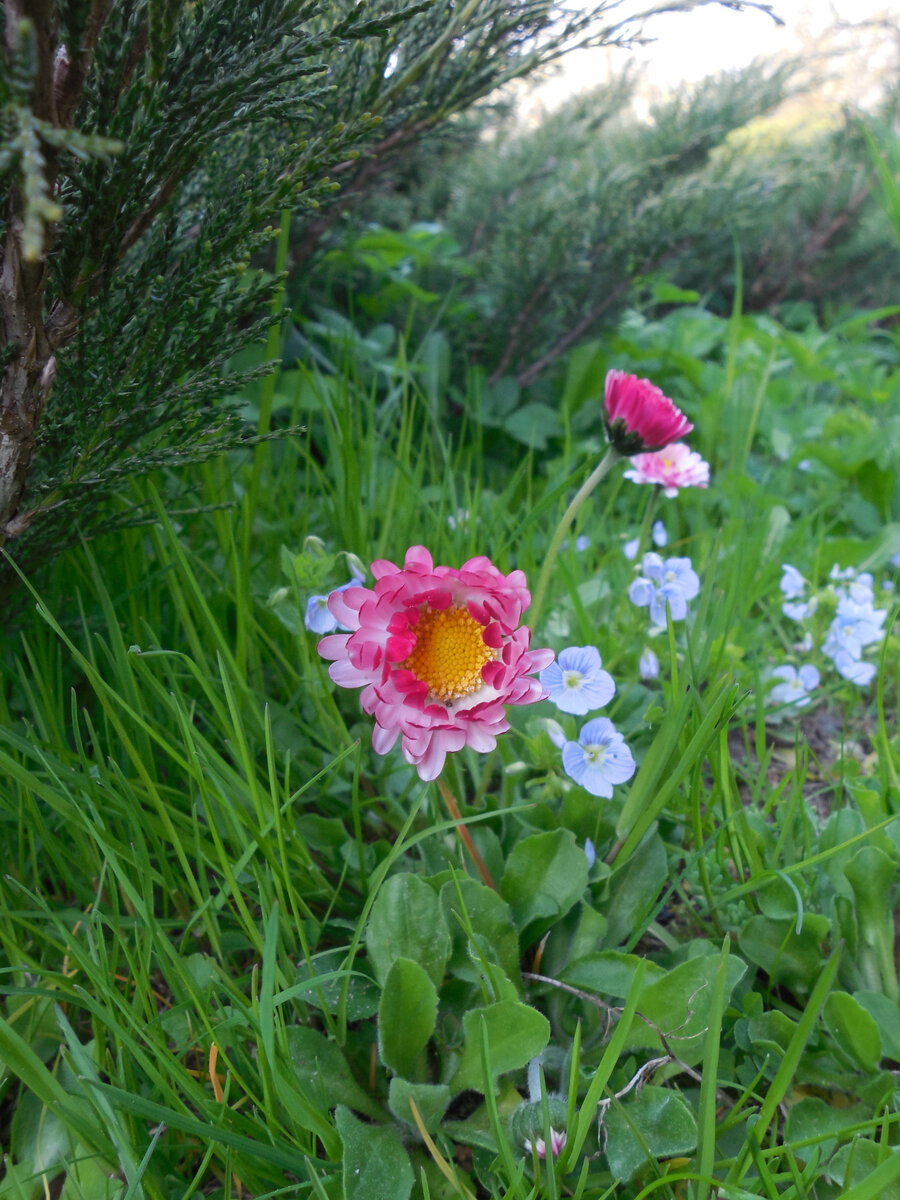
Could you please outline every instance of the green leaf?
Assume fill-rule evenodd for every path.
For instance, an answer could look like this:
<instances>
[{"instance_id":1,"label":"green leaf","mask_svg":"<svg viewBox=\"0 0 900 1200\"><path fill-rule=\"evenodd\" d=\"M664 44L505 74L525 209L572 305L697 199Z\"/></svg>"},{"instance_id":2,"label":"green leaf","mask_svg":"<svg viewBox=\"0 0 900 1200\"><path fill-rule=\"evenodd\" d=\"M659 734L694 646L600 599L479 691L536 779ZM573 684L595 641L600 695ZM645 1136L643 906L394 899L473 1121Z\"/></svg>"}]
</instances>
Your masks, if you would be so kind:
<instances>
[{"instance_id":1,"label":"green leaf","mask_svg":"<svg viewBox=\"0 0 900 1200\"><path fill-rule=\"evenodd\" d=\"M318 1031L306 1026L293 1026L286 1030L291 1065L302 1089L311 1100L327 1110L341 1103L376 1119L383 1119L384 1113L380 1106L356 1081L339 1047Z\"/></svg>"},{"instance_id":2,"label":"green leaf","mask_svg":"<svg viewBox=\"0 0 900 1200\"><path fill-rule=\"evenodd\" d=\"M658 303L665 304L696 304L700 297L699 293L693 290L683 289L663 279L654 283L652 289L653 300Z\"/></svg>"},{"instance_id":3,"label":"green leaf","mask_svg":"<svg viewBox=\"0 0 900 1200\"><path fill-rule=\"evenodd\" d=\"M413 1170L397 1130L392 1127L367 1124L357 1120L347 1108L339 1105L335 1113L335 1123L343 1144L343 1193L345 1200L407 1200L414 1182Z\"/></svg>"},{"instance_id":4,"label":"green leaf","mask_svg":"<svg viewBox=\"0 0 900 1200\"><path fill-rule=\"evenodd\" d=\"M468 1088L483 1092L485 1084L482 1065L481 1034L482 1021L486 1025L492 1070L495 1077L504 1073L522 1068L545 1048L550 1039L550 1025L546 1018L534 1009L518 1001L502 1001L486 1008L468 1011L463 1018L464 1046L459 1065L451 1081L453 1094Z\"/></svg>"},{"instance_id":5,"label":"green leaf","mask_svg":"<svg viewBox=\"0 0 900 1200\"><path fill-rule=\"evenodd\" d=\"M694 1115L678 1092L669 1089L647 1085L633 1101L626 1100L610 1109L604 1122L607 1137L606 1154L614 1178L623 1181L629 1180L640 1168L651 1164L651 1158L658 1160L692 1152L697 1146L697 1123Z\"/></svg>"},{"instance_id":6,"label":"green leaf","mask_svg":"<svg viewBox=\"0 0 900 1200\"><path fill-rule=\"evenodd\" d=\"M481 1103L475 1111L463 1121L443 1121L442 1130L455 1141L468 1145L477 1146L496 1154L498 1149L488 1108L485 1103ZM506 1123L522 1102L522 1097L511 1081L508 1079L499 1081L497 1086L496 1109L500 1117Z\"/></svg>"},{"instance_id":7,"label":"green leaf","mask_svg":"<svg viewBox=\"0 0 900 1200\"><path fill-rule=\"evenodd\" d=\"M588 875L587 860L583 851L577 846L574 834L567 830L556 830L529 836L518 842L510 853L500 886L501 895L509 904L524 947L532 943L581 898L587 884Z\"/></svg>"},{"instance_id":8,"label":"green leaf","mask_svg":"<svg viewBox=\"0 0 900 1200\"><path fill-rule=\"evenodd\" d=\"M525 405L518 409L504 421L504 428L510 436L528 446L540 450L545 450L549 439L560 436L562 431L556 410L545 404L534 402Z\"/></svg>"},{"instance_id":9,"label":"green leaf","mask_svg":"<svg viewBox=\"0 0 900 1200\"><path fill-rule=\"evenodd\" d=\"M32 1092L26 1091L16 1105L11 1125L9 1147L10 1152L18 1162L28 1164L35 1176L50 1172L49 1179L58 1172L64 1162L71 1154L72 1144L65 1121L56 1113L50 1109Z\"/></svg>"},{"instance_id":10,"label":"green leaf","mask_svg":"<svg viewBox=\"0 0 900 1200\"><path fill-rule=\"evenodd\" d=\"M831 990L840 960L840 952L837 948L827 960L811 992L806 1006L796 1025L793 1035L760 1107L754 1133L758 1142L762 1143L780 1105L788 1093L807 1043L812 1036L826 999ZM740 1183L750 1166L752 1159L752 1146L747 1142L732 1163L726 1178L726 1184Z\"/></svg>"},{"instance_id":11,"label":"green leaf","mask_svg":"<svg viewBox=\"0 0 900 1200\"><path fill-rule=\"evenodd\" d=\"M302 960L298 965L295 985L305 1002L332 1014L337 1014L341 1008L342 998L346 989L346 1018L351 1021L357 1021L374 1015L378 1009L380 994L377 984L368 976L357 970L348 972L344 967L346 956L344 949L336 948L313 956L308 963ZM301 993L298 988L305 983L309 983ZM321 982L311 983L321 977Z\"/></svg>"},{"instance_id":12,"label":"green leaf","mask_svg":"<svg viewBox=\"0 0 900 1200\"><path fill-rule=\"evenodd\" d=\"M36 1179L29 1163L13 1163L8 1157L4 1163L4 1174L0 1184L0 1200L37 1200L41 1194L40 1181Z\"/></svg>"},{"instance_id":13,"label":"green leaf","mask_svg":"<svg viewBox=\"0 0 900 1200\"><path fill-rule=\"evenodd\" d=\"M858 1001L846 992L836 990L828 996L823 1009L823 1017L825 1024L844 1052L865 1071L874 1071L880 1061L882 1053L881 1037L875 1020Z\"/></svg>"},{"instance_id":14,"label":"green leaf","mask_svg":"<svg viewBox=\"0 0 900 1200\"><path fill-rule=\"evenodd\" d=\"M864 1121L869 1114L859 1105L849 1108L837 1108L818 1097L805 1096L789 1107L785 1127L785 1143L800 1142L814 1138L818 1139L815 1145L798 1148L796 1152L801 1159L807 1160L818 1150L821 1156L827 1156L835 1146L837 1137L843 1129Z\"/></svg>"},{"instance_id":15,"label":"green leaf","mask_svg":"<svg viewBox=\"0 0 900 1200\"><path fill-rule=\"evenodd\" d=\"M509 905L496 892L471 878L461 877L447 882L441 890L439 899L451 935L452 949L448 970L460 979L477 982L483 974L480 956L500 967L505 976L520 989L519 944ZM469 929L474 936L475 944L470 939Z\"/></svg>"},{"instance_id":16,"label":"green leaf","mask_svg":"<svg viewBox=\"0 0 900 1200\"><path fill-rule=\"evenodd\" d=\"M627 1048L646 1047L663 1049L661 1039L651 1026L658 1026L670 1041L672 1051L691 1066L702 1058L714 985L720 958L718 952L686 961L643 989L637 1002L637 1014L626 1042ZM724 994L725 1004L747 969L745 963L735 956L728 954Z\"/></svg>"},{"instance_id":17,"label":"green leaf","mask_svg":"<svg viewBox=\"0 0 900 1200\"><path fill-rule=\"evenodd\" d=\"M870 990L880 990L896 1002L900 997L894 958L894 931L892 898L897 875L897 861L877 846L867 845L857 851L845 868L845 873L853 889L860 940L860 966L864 981Z\"/></svg>"},{"instance_id":18,"label":"green leaf","mask_svg":"<svg viewBox=\"0 0 900 1200\"><path fill-rule=\"evenodd\" d=\"M824 1168L824 1173L845 1189L840 1194L847 1200L900 1200L900 1150L887 1148L868 1138L856 1137L850 1143L839 1148Z\"/></svg>"},{"instance_id":19,"label":"green leaf","mask_svg":"<svg viewBox=\"0 0 900 1200\"><path fill-rule=\"evenodd\" d=\"M451 948L450 935L436 895L432 888L418 876L401 872L388 878L379 892L373 905L366 931L366 946L378 981L383 987L393 961L401 957L411 959L423 968L436 986L440 985Z\"/></svg>"},{"instance_id":20,"label":"green leaf","mask_svg":"<svg viewBox=\"0 0 900 1200\"><path fill-rule=\"evenodd\" d=\"M649 982L661 979L667 974L663 968L639 956L613 951L600 951L582 957L567 967L562 976L563 982L604 997L623 998L628 995L636 972L641 962L645 962L645 978Z\"/></svg>"},{"instance_id":21,"label":"green leaf","mask_svg":"<svg viewBox=\"0 0 900 1200\"><path fill-rule=\"evenodd\" d=\"M451 1098L450 1088L445 1084L413 1083L396 1076L390 1080L388 1106L395 1117L413 1128L417 1128L409 1102L413 1100L428 1133L435 1133L448 1106Z\"/></svg>"},{"instance_id":22,"label":"green leaf","mask_svg":"<svg viewBox=\"0 0 900 1200\"><path fill-rule=\"evenodd\" d=\"M115 1170L112 1166L93 1156L77 1156L69 1163L59 1200L119 1200L125 1192L126 1184L116 1176Z\"/></svg>"},{"instance_id":23,"label":"green leaf","mask_svg":"<svg viewBox=\"0 0 900 1200\"><path fill-rule=\"evenodd\" d=\"M769 1010L747 1022L746 1029L750 1047L756 1052L769 1055L776 1064L781 1061L796 1031L797 1023L779 1010Z\"/></svg>"},{"instance_id":24,"label":"green leaf","mask_svg":"<svg viewBox=\"0 0 900 1200\"><path fill-rule=\"evenodd\" d=\"M433 983L423 968L410 959L399 958L392 963L385 981L378 1013L378 1036L381 1059L390 1069L400 1075L407 1075L420 1052L424 1049L434 1029L438 1007L437 993Z\"/></svg>"},{"instance_id":25,"label":"green leaf","mask_svg":"<svg viewBox=\"0 0 900 1200\"><path fill-rule=\"evenodd\" d=\"M103 1134L97 1131L92 1115L85 1112L83 1097L70 1095L55 1076L45 1066L32 1049L6 1021L0 1018L0 1064L16 1076L52 1111L62 1116L68 1127L85 1145L93 1150L111 1145L108 1139L100 1140Z\"/></svg>"},{"instance_id":26,"label":"green leaf","mask_svg":"<svg viewBox=\"0 0 900 1200\"><path fill-rule=\"evenodd\" d=\"M617 824L617 833L622 843L618 857L623 862L633 853L654 821L671 799L683 780L702 758L721 727L727 721L736 700L736 688L730 676L725 676L708 690L703 697L704 714L689 742L672 761L672 755L684 731L689 711L697 702L689 686L677 707L671 708L656 735L634 779Z\"/></svg>"},{"instance_id":27,"label":"green leaf","mask_svg":"<svg viewBox=\"0 0 900 1200\"><path fill-rule=\"evenodd\" d=\"M648 919L668 875L666 852L659 834L655 830L646 836L630 857L610 876L608 895L602 907L608 918L608 925L603 944L609 949L627 941L633 945L644 931Z\"/></svg>"},{"instance_id":28,"label":"green leaf","mask_svg":"<svg viewBox=\"0 0 900 1200\"><path fill-rule=\"evenodd\" d=\"M861 990L853 993L854 998L874 1019L878 1028L885 1056L896 1061L900 1061L900 1007L880 992Z\"/></svg>"},{"instance_id":29,"label":"green leaf","mask_svg":"<svg viewBox=\"0 0 900 1200\"><path fill-rule=\"evenodd\" d=\"M761 915L750 917L739 934L739 949L750 961L764 969L769 975L773 984L784 983L798 991L808 991L821 965L821 941L827 929L827 921L823 918L807 913L801 933L796 933L796 921L792 918L772 918Z\"/></svg>"},{"instance_id":30,"label":"green leaf","mask_svg":"<svg viewBox=\"0 0 900 1200\"><path fill-rule=\"evenodd\" d=\"M608 365L606 346L596 341L589 341L576 346L566 358L566 376L560 408L574 413L586 403L597 403L603 395L605 376Z\"/></svg>"}]
</instances>

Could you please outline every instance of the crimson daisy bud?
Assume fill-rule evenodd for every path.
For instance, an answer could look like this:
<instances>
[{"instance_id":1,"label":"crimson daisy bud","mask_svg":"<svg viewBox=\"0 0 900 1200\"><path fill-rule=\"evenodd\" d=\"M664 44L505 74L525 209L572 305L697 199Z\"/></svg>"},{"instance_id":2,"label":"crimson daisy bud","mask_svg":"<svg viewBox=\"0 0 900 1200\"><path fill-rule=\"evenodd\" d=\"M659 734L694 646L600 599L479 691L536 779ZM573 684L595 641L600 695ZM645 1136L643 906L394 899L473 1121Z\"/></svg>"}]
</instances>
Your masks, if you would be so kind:
<instances>
[{"instance_id":1,"label":"crimson daisy bud","mask_svg":"<svg viewBox=\"0 0 900 1200\"><path fill-rule=\"evenodd\" d=\"M694 428L684 415L662 391L649 380L630 375L618 370L610 370L606 375L604 424L609 442L620 454L629 457L640 453L659 450L686 435Z\"/></svg>"},{"instance_id":2,"label":"crimson daisy bud","mask_svg":"<svg viewBox=\"0 0 900 1200\"><path fill-rule=\"evenodd\" d=\"M534 1150L540 1159L546 1159L548 1148L544 1139L543 1108L540 1099L525 1101L519 1105L510 1118L512 1132L514 1140L521 1142L528 1155ZM557 1158L567 1143L566 1127L567 1117L567 1105L565 1097L551 1092L547 1098L547 1102L550 1121L550 1157Z\"/></svg>"}]
</instances>

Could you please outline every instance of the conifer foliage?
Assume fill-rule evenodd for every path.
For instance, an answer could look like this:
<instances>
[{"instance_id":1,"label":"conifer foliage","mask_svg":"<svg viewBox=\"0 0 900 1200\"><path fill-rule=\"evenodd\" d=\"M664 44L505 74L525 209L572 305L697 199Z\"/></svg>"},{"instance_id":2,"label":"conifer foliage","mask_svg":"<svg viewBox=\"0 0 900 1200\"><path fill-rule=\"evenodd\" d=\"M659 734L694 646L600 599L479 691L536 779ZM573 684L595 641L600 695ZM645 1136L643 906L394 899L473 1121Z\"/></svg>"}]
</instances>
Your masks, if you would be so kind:
<instances>
[{"instance_id":1,"label":"conifer foliage","mask_svg":"<svg viewBox=\"0 0 900 1200\"><path fill-rule=\"evenodd\" d=\"M0 539L24 566L48 557L79 532L87 536L112 523L142 519L124 498L123 482L146 470L200 460L256 436L226 399L243 381L227 367L232 356L271 323L271 275L248 267L282 213L314 209L336 188L363 195L392 153L488 95L498 84L539 67L577 45L622 42L640 35L641 21L624 16L618 0L603 0L578 11L544 0L440 0L351 2L347 0L5 0L5 26L0 58L0 171L5 185L0 282L3 378L0 387ZM300 262L340 209L332 203L319 221L306 218ZM694 8L696 0L678 0L646 9Z\"/></svg>"},{"instance_id":2,"label":"conifer foliage","mask_svg":"<svg viewBox=\"0 0 900 1200\"><path fill-rule=\"evenodd\" d=\"M7 191L0 298L4 329L4 367L0 416L0 529L7 540L34 526L31 549L51 548L71 526L75 502L81 522L89 527L111 490L127 475L190 454L199 458L235 441L235 415L211 404L223 392L224 365L235 347L257 334L268 282L256 275L244 280L247 257L269 237L265 223L284 207L314 201L326 164L346 156L366 125L331 123L311 132L316 96L322 92L322 56L337 45L387 33L410 9L371 21L360 7L326 22L312 20L321 6L289 0L59 0L8 0L2 66L3 165Z\"/></svg>"}]
</instances>

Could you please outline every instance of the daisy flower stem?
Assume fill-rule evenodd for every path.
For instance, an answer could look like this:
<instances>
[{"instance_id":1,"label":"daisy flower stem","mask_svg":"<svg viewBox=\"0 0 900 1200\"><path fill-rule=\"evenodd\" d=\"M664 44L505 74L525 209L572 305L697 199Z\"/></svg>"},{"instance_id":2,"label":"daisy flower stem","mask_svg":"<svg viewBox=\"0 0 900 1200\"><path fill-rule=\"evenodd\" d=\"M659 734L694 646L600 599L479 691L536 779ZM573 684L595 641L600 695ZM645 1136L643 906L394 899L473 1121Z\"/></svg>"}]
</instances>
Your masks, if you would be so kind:
<instances>
[{"instance_id":1,"label":"daisy flower stem","mask_svg":"<svg viewBox=\"0 0 900 1200\"><path fill-rule=\"evenodd\" d=\"M484 884L496 892L498 888L493 880L483 859L476 847L466 826L462 823L463 819L455 798L442 777L438 776L436 780L437 785L451 818L455 822L457 832Z\"/></svg>"},{"instance_id":2,"label":"daisy flower stem","mask_svg":"<svg viewBox=\"0 0 900 1200\"><path fill-rule=\"evenodd\" d=\"M609 472L622 456L617 450L610 446L607 453L576 494L563 515L554 534L544 560L536 588L530 615L531 628L537 629L540 613L552 570L554 566L562 543L579 510L599 483Z\"/></svg>"},{"instance_id":3,"label":"daisy flower stem","mask_svg":"<svg viewBox=\"0 0 900 1200\"><path fill-rule=\"evenodd\" d=\"M615 861L623 845L625 839L620 837L615 842L608 853L604 861L608 865L612 865Z\"/></svg>"}]
</instances>

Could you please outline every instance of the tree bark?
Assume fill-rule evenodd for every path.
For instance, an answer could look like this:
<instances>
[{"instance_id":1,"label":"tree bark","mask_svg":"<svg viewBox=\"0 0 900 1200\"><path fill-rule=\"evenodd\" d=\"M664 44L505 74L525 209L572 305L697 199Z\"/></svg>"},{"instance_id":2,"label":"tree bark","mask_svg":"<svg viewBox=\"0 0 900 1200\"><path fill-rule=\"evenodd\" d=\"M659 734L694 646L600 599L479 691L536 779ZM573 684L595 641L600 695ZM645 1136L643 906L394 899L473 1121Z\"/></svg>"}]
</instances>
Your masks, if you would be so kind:
<instances>
[{"instance_id":1,"label":"tree bark","mask_svg":"<svg viewBox=\"0 0 900 1200\"><path fill-rule=\"evenodd\" d=\"M27 526L18 515L33 455L36 431L55 375L56 361L43 322L43 301L46 261L27 262L22 259L19 237L21 221L18 215L11 215L0 273L0 311L3 319L5 348L9 357L0 384L0 540L17 535Z\"/></svg>"},{"instance_id":2,"label":"tree bark","mask_svg":"<svg viewBox=\"0 0 900 1200\"><path fill-rule=\"evenodd\" d=\"M47 251L53 240L54 227L47 226L41 255L29 261L22 252L24 198L19 186L12 186L7 197L7 230L0 263L0 345L5 363L0 384L0 543L25 531L32 515L19 513L35 448L36 433L56 374L55 350L75 336L77 316L73 306L59 302L53 305L45 323L45 293L47 278ZM91 47L85 50L77 76L63 79L70 64L64 47L57 53L54 19L49 0L6 0L4 39L8 56L14 60L19 51L20 21L27 20L33 28L37 47L37 67L29 100L33 115L57 128L69 124L84 81L83 68ZM57 171L57 150L45 145L43 149L47 190L52 197ZM94 1L88 33L91 46L106 8L101 0Z\"/></svg>"}]
</instances>

